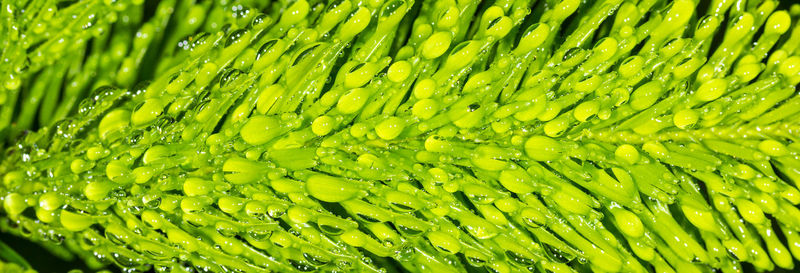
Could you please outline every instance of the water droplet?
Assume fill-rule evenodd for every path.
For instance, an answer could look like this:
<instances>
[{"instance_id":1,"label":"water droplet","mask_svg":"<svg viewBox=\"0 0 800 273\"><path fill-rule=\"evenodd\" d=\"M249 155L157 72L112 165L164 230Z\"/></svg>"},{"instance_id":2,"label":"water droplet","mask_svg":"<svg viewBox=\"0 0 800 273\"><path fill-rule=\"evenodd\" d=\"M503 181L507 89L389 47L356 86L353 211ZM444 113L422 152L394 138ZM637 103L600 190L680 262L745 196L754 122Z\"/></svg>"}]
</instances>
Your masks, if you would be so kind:
<instances>
[{"instance_id":1,"label":"water droplet","mask_svg":"<svg viewBox=\"0 0 800 273\"><path fill-rule=\"evenodd\" d=\"M90 112L94 110L95 105L95 101L89 98L82 100L79 104L78 109L78 113L83 116L88 116Z\"/></svg>"},{"instance_id":2,"label":"water droplet","mask_svg":"<svg viewBox=\"0 0 800 273\"><path fill-rule=\"evenodd\" d=\"M277 43L278 39L271 39L263 44L257 51L256 60L258 60L263 56Z\"/></svg>"},{"instance_id":3,"label":"water droplet","mask_svg":"<svg viewBox=\"0 0 800 273\"><path fill-rule=\"evenodd\" d=\"M132 253L128 253L124 254L122 253L114 252L109 256L111 256L115 263L124 268L134 268L140 266L141 266L142 262L141 258L133 257Z\"/></svg>"},{"instance_id":4,"label":"water droplet","mask_svg":"<svg viewBox=\"0 0 800 273\"><path fill-rule=\"evenodd\" d=\"M306 262L292 259L287 259L287 260L293 267L302 272L308 272L317 270L317 268Z\"/></svg>"},{"instance_id":5,"label":"water droplet","mask_svg":"<svg viewBox=\"0 0 800 273\"><path fill-rule=\"evenodd\" d=\"M392 202L392 203L389 204L393 207L392 208L400 212L410 212L415 210L416 209L402 204Z\"/></svg>"},{"instance_id":6,"label":"water droplet","mask_svg":"<svg viewBox=\"0 0 800 273\"><path fill-rule=\"evenodd\" d=\"M348 260L343 259L341 260L337 260L336 263L336 267L342 269L347 270L351 268L352 268L353 264L352 262Z\"/></svg>"},{"instance_id":7,"label":"water droplet","mask_svg":"<svg viewBox=\"0 0 800 273\"><path fill-rule=\"evenodd\" d=\"M331 235L339 235L343 233L344 231L341 229L333 226L327 225L319 225L320 229L324 232Z\"/></svg>"},{"instance_id":8,"label":"water droplet","mask_svg":"<svg viewBox=\"0 0 800 273\"><path fill-rule=\"evenodd\" d=\"M52 232L48 233L48 239L54 243L58 245L60 245L65 239L65 238L62 234L51 231Z\"/></svg>"},{"instance_id":9,"label":"water droplet","mask_svg":"<svg viewBox=\"0 0 800 273\"><path fill-rule=\"evenodd\" d=\"M466 258L469 264L475 267L479 267L484 265L487 261L481 257L470 256L466 256Z\"/></svg>"},{"instance_id":10,"label":"water droplet","mask_svg":"<svg viewBox=\"0 0 800 273\"><path fill-rule=\"evenodd\" d=\"M362 256L360 260L366 264L372 264L372 259L370 257Z\"/></svg>"},{"instance_id":11,"label":"water droplet","mask_svg":"<svg viewBox=\"0 0 800 273\"><path fill-rule=\"evenodd\" d=\"M572 261L575 257L576 256L562 251L559 249L548 244L544 244L541 244L544 249L547 256L551 258L552 261L560 263L566 263Z\"/></svg>"},{"instance_id":12,"label":"water droplet","mask_svg":"<svg viewBox=\"0 0 800 273\"><path fill-rule=\"evenodd\" d=\"M330 260L321 256L321 255L309 253L310 252L303 252L303 257L311 264L315 266L322 266L330 262Z\"/></svg>"},{"instance_id":13,"label":"water droplet","mask_svg":"<svg viewBox=\"0 0 800 273\"><path fill-rule=\"evenodd\" d=\"M238 29L234 31L227 37L225 44L225 47L227 47L234 43L235 43L242 37L243 37L247 30L243 29Z\"/></svg>"},{"instance_id":14,"label":"water droplet","mask_svg":"<svg viewBox=\"0 0 800 273\"><path fill-rule=\"evenodd\" d=\"M216 224L216 231L221 235L227 237L232 237L237 235L238 231L236 227L232 224L224 221L218 221Z\"/></svg>"},{"instance_id":15,"label":"water droplet","mask_svg":"<svg viewBox=\"0 0 800 273\"><path fill-rule=\"evenodd\" d=\"M164 132L169 131L170 126L176 123L176 121L173 117L165 115L161 115L152 123L151 127L156 129L161 132Z\"/></svg>"},{"instance_id":16,"label":"water droplet","mask_svg":"<svg viewBox=\"0 0 800 273\"><path fill-rule=\"evenodd\" d=\"M261 24L265 22L267 18L267 15L263 14L259 14L255 16L254 17L250 23L250 27L253 28L257 27Z\"/></svg>"},{"instance_id":17,"label":"water droplet","mask_svg":"<svg viewBox=\"0 0 800 273\"><path fill-rule=\"evenodd\" d=\"M86 17L88 17L88 21L87 21L80 27L84 30L86 30L96 25L98 20L98 16L95 15L97 14L90 14Z\"/></svg>"},{"instance_id":18,"label":"water droplet","mask_svg":"<svg viewBox=\"0 0 800 273\"><path fill-rule=\"evenodd\" d=\"M206 32L202 32L197 34L190 38L189 37L189 41L191 41L191 49L193 49L197 47L206 43L207 39L210 35L210 34Z\"/></svg>"},{"instance_id":19,"label":"water droplet","mask_svg":"<svg viewBox=\"0 0 800 273\"><path fill-rule=\"evenodd\" d=\"M113 243L117 245L125 245L126 243L124 238L127 236L125 236L109 230L108 229L105 233L106 238Z\"/></svg>"},{"instance_id":20,"label":"water droplet","mask_svg":"<svg viewBox=\"0 0 800 273\"><path fill-rule=\"evenodd\" d=\"M381 15L383 17L389 17L391 16L399 10L406 3L403 1L398 0L396 1L390 2L385 4L382 10Z\"/></svg>"},{"instance_id":21,"label":"water droplet","mask_svg":"<svg viewBox=\"0 0 800 273\"><path fill-rule=\"evenodd\" d=\"M19 230L20 230L20 234L24 236L25 237L30 237L33 233L34 230L32 226L32 223L28 221L25 221L21 223Z\"/></svg>"},{"instance_id":22,"label":"water droplet","mask_svg":"<svg viewBox=\"0 0 800 273\"><path fill-rule=\"evenodd\" d=\"M506 250L505 253L509 260L517 264L524 266L529 266L534 264L535 262L533 258L529 258L524 256L521 254L514 252L510 250Z\"/></svg>"},{"instance_id":23,"label":"water droplet","mask_svg":"<svg viewBox=\"0 0 800 273\"><path fill-rule=\"evenodd\" d=\"M357 216L365 221L373 223L377 223L381 222L379 219L372 217L371 216L359 213L356 213L356 217Z\"/></svg>"},{"instance_id":24,"label":"water droplet","mask_svg":"<svg viewBox=\"0 0 800 273\"><path fill-rule=\"evenodd\" d=\"M248 236L253 239L257 241L264 241L268 240L272 232L269 228L262 226L260 226L250 227L247 233Z\"/></svg>"},{"instance_id":25,"label":"water droplet","mask_svg":"<svg viewBox=\"0 0 800 273\"><path fill-rule=\"evenodd\" d=\"M309 54L314 51L320 44L318 44L320 43L309 46L309 47L298 54L297 54L292 63L292 66L295 66L304 59L308 56L312 54Z\"/></svg>"},{"instance_id":26,"label":"water droplet","mask_svg":"<svg viewBox=\"0 0 800 273\"><path fill-rule=\"evenodd\" d=\"M417 253L415 248L414 247L409 245L409 246L404 247L396 251L396 253L394 257L395 259L401 262L411 262L415 257Z\"/></svg>"},{"instance_id":27,"label":"water droplet","mask_svg":"<svg viewBox=\"0 0 800 273\"><path fill-rule=\"evenodd\" d=\"M143 247L142 252L144 255L151 259L158 260L166 260L170 258L161 248L162 248L162 246L156 245L149 245L147 248Z\"/></svg>"},{"instance_id":28,"label":"water droplet","mask_svg":"<svg viewBox=\"0 0 800 273\"><path fill-rule=\"evenodd\" d=\"M583 50L583 49L577 47L573 47L566 51L562 59L562 61L566 61L571 59L579 55Z\"/></svg>"},{"instance_id":29,"label":"water droplet","mask_svg":"<svg viewBox=\"0 0 800 273\"><path fill-rule=\"evenodd\" d=\"M83 232L83 236L81 236L81 240L80 240L82 248L85 250L89 250L94 248L97 244L97 238L89 231Z\"/></svg>"},{"instance_id":30,"label":"water droplet","mask_svg":"<svg viewBox=\"0 0 800 273\"><path fill-rule=\"evenodd\" d=\"M219 83L221 88L225 87L231 84L238 79L240 75L244 74L241 70L237 69L230 69L226 71L222 73L222 75Z\"/></svg>"}]
</instances>

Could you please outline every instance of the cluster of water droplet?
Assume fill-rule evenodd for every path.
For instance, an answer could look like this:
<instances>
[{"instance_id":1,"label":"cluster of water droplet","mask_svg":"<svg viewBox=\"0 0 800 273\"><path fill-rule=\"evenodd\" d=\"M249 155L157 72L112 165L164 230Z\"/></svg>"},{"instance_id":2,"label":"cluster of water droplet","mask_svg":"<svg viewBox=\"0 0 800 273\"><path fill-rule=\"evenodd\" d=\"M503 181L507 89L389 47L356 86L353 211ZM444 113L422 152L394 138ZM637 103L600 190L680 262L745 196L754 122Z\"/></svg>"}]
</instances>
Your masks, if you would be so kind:
<instances>
[{"instance_id":1,"label":"cluster of water droplet","mask_svg":"<svg viewBox=\"0 0 800 273\"><path fill-rule=\"evenodd\" d=\"M800 14L800 5L781 11L777 1L562 1L331 1L298 0L253 7L243 1L193 5L164 0L131 42L134 54L119 63L113 84L130 87L141 72L156 66L152 79L130 88L100 87L79 104L76 114L22 137L6 153L0 166L3 215L0 229L32 238L58 253L72 253L97 266L113 263L127 271L185 272L348 271L470 272L480 268L492 272L707 272L742 272L742 261L764 270L793 267L800 254L799 130L800 44L800 28L790 27ZM172 25L188 34L156 64L141 63L151 38Z\"/></svg>"},{"instance_id":2,"label":"cluster of water droplet","mask_svg":"<svg viewBox=\"0 0 800 273\"><path fill-rule=\"evenodd\" d=\"M2 41L0 72L2 76L0 88L0 140L4 145L8 139L18 136L22 131L50 125L68 116L74 109L76 103L86 97L87 91L102 85L114 83L114 73L98 73L102 71L115 70L128 53L128 47L141 20L143 8L141 4L134 5L126 1L56 1L35 0L15 3L3 3L0 29L4 34Z\"/></svg>"}]
</instances>

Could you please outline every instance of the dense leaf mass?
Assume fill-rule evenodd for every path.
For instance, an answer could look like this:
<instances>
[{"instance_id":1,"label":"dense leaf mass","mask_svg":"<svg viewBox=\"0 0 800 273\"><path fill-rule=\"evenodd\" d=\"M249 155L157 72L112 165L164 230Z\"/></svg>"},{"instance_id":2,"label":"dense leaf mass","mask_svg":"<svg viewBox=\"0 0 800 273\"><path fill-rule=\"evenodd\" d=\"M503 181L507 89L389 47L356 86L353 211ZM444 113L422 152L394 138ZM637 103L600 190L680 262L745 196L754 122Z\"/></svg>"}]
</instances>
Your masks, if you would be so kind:
<instances>
[{"instance_id":1,"label":"dense leaf mass","mask_svg":"<svg viewBox=\"0 0 800 273\"><path fill-rule=\"evenodd\" d=\"M85 262L89 269L116 267L126 272L508 272L728 272L791 270L800 258L800 97L796 91L800 80L800 5L790 0L439 0L218 0L3 1L0 13L0 143L6 147L0 158L0 231L39 243L57 257ZM0 244L0 271L21 272L45 261L16 254L13 245Z\"/></svg>"}]
</instances>

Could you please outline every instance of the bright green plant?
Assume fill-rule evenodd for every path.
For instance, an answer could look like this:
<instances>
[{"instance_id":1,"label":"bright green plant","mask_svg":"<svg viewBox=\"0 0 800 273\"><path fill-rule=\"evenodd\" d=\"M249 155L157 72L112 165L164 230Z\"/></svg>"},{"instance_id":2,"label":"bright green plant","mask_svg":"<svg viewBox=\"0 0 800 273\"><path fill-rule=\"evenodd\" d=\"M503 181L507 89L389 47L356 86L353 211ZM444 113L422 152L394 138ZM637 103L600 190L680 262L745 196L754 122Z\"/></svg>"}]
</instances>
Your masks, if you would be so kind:
<instances>
[{"instance_id":1,"label":"bright green plant","mask_svg":"<svg viewBox=\"0 0 800 273\"><path fill-rule=\"evenodd\" d=\"M128 272L295 272L727 272L791 270L800 258L800 96L796 93L800 77L800 5L772 0L569 0L423 1L419 0L147 1L31 1L3 1L0 22L2 49L0 100L0 139L8 146L0 159L0 231L25 237L65 259L81 258L92 270L114 265ZM37 264L0 243L0 270L26 270Z\"/></svg>"}]
</instances>

